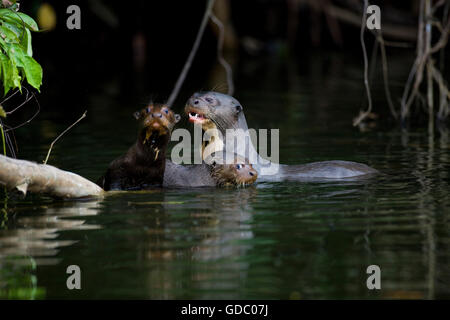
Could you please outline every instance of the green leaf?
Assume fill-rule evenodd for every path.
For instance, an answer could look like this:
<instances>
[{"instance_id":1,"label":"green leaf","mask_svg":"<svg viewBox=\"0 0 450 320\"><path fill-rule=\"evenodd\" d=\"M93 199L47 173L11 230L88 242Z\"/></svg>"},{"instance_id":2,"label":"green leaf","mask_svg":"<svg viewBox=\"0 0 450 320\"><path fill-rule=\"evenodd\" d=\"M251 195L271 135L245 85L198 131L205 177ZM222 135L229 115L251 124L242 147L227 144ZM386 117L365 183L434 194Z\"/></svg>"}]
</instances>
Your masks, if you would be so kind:
<instances>
[{"instance_id":1,"label":"green leaf","mask_svg":"<svg viewBox=\"0 0 450 320\"><path fill-rule=\"evenodd\" d=\"M19 88L21 91L21 78L20 76L14 60L9 58L4 54L0 52L0 60L3 82L4 92L5 96L11 88Z\"/></svg>"},{"instance_id":2,"label":"green leaf","mask_svg":"<svg viewBox=\"0 0 450 320\"><path fill-rule=\"evenodd\" d=\"M20 91L21 89L21 79L22 79L19 73L18 69L13 60L10 60L11 70L11 76L12 88L19 88Z\"/></svg>"},{"instance_id":3,"label":"green leaf","mask_svg":"<svg viewBox=\"0 0 450 320\"><path fill-rule=\"evenodd\" d=\"M31 57L26 54L23 50L22 47L16 44L9 44L5 47L7 47L7 51L10 58L15 64L23 72L28 83L39 91L40 86L42 83L42 76L43 74L41 66Z\"/></svg>"},{"instance_id":4,"label":"green leaf","mask_svg":"<svg viewBox=\"0 0 450 320\"><path fill-rule=\"evenodd\" d=\"M25 28L26 32L26 34L25 38L26 44L25 46L27 55L31 57L33 56L32 44L31 39L32 39L30 30L27 28Z\"/></svg>"},{"instance_id":5,"label":"green leaf","mask_svg":"<svg viewBox=\"0 0 450 320\"><path fill-rule=\"evenodd\" d=\"M8 92L11 87L10 80L11 69L10 65L10 61L7 56L2 53L0 53L0 58L1 72L2 70L1 76L3 81L2 81L4 89L4 94L6 95L7 91Z\"/></svg>"},{"instance_id":6,"label":"green leaf","mask_svg":"<svg viewBox=\"0 0 450 320\"><path fill-rule=\"evenodd\" d=\"M16 12L12 10L6 9L0 9L0 18L6 20L13 22L14 21L20 24L21 25L25 25L26 26L33 31L39 31L38 25L37 24L34 20L34 19L29 16L25 14L20 12Z\"/></svg>"},{"instance_id":7,"label":"green leaf","mask_svg":"<svg viewBox=\"0 0 450 320\"><path fill-rule=\"evenodd\" d=\"M2 23L3 27L4 26L13 32L16 36L19 39L24 36L25 30L26 28L14 22L9 22L11 21L4 20Z\"/></svg>"},{"instance_id":8,"label":"green leaf","mask_svg":"<svg viewBox=\"0 0 450 320\"><path fill-rule=\"evenodd\" d=\"M1 105L0 106L0 117L6 118L6 113Z\"/></svg>"},{"instance_id":9,"label":"green leaf","mask_svg":"<svg viewBox=\"0 0 450 320\"><path fill-rule=\"evenodd\" d=\"M22 26L17 27L17 24L12 24L8 22L4 22L3 25L4 28L0 27L0 32L4 30L7 34L3 33L7 39L14 38L15 41L7 41L9 43L19 43L23 50L27 54L31 56L33 54L31 41L32 37L31 38L31 33L28 28L22 28ZM0 44L4 44L6 41L1 36L0 39ZM14 36L9 32L9 31L13 32Z\"/></svg>"},{"instance_id":10,"label":"green leaf","mask_svg":"<svg viewBox=\"0 0 450 320\"><path fill-rule=\"evenodd\" d=\"M4 26L15 34L19 42L23 49L28 55L32 56L33 52L32 53L31 38L31 33L28 28L24 27L22 26L24 25L18 25L17 23L13 23L5 21L3 21L3 26Z\"/></svg>"},{"instance_id":11,"label":"green leaf","mask_svg":"<svg viewBox=\"0 0 450 320\"><path fill-rule=\"evenodd\" d=\"M8 28L6 26L2 25L1 27L0 25L0 36L8 43L19 43L19 39L17 35L12 31Z\"/></svg>"},{"instance_id":12,"label":"green leaf","mask_svg":"<svg viewBox=\"0 0 450 320\"><path fill-rule=\"evenodd\" d=\"M24 56L24 58L23 62L26 79L28 83L39 91L40 87L42 83L43 73L42 67L31 57L29 56Z\"/></svg>"},{"instance_id":13,"label":"green leaf","mask_svg":"<svg viewBox=\"0 0 450 320\"><path fill-rule=\"evenodd\" d=\"M29 16L25 14L20 12L16 12L29 28L30 29L33 31L39 31L38 25L37 24L34 19Z\"/></svg>"},{"instance_id":14,"label":"green leaf","mask_svg":"<svg viewBox=\"0 0 450 320\"><path fill-rule=\"evenodd\" d=\"M5 43L4 48L5 52L9 58L9 59L13 60L16 66L21 67L23 66L22 60L23 60L24 53L22 48L20 45L13 43Z\"/></svg>"},{"instance_id":15,"label":"green leaf","mask_svg":"<svg viewBox=\"0 0 450 320\"><path fill-rule=\"evenodd\" d=\"M0 82L3 86L5 96L11 88L17 88L21 91L21 83L22 79L26 80L30 85L39 91L42 81L43 74L42 67L32 57L33 52L32 47L32 41L31 31L39 31L36 23L32 18L25 14L8 9L0 9Z\"/></svg>"}]
</instances>

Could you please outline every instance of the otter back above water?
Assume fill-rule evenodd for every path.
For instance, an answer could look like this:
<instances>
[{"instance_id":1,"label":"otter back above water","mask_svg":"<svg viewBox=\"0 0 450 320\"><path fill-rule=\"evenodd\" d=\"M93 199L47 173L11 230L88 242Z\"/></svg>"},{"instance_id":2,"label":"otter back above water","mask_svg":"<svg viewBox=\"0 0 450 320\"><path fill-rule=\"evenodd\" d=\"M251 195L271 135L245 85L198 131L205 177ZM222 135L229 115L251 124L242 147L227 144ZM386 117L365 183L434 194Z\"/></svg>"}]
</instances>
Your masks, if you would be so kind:
<instances>
[{"instance_id":1,"label":"otter back above water","mask_svg":"<svg viewBox=\"0 0 450 320\"><path fill-rule=\"evenodd\" d=\"M261 182L268 181L287 181L298 180L305 181L335 179L344 179L353 178L351 179L366 178L372 176L380 172L362 163L337 160L333 160L329 161L323 161L310 163L299 165L279 165L279 170L278 174L272 175L264 175L257 179Z\"/></svg>"}]
</instances>

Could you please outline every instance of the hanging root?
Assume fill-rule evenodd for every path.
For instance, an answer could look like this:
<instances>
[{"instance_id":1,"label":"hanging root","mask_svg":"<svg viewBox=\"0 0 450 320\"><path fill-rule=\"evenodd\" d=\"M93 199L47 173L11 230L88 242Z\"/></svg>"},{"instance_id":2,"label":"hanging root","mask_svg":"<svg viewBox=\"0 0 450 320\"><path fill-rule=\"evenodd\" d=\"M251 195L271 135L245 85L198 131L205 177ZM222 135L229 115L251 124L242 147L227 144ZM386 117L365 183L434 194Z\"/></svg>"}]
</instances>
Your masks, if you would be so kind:
<instances>
[{"instance_id":1,"label":"hanging root","mask_svg":"<svg viewBox=\"0 0 450 320\"><path fill-rule=\"evenodd\" d=\"M225 34L225 29L222 22L213 14L211 12L211 17L210 15L211 20L215 23L219 30L218 44L217 49L217 57L220 64L222 65L226 72L227 78L228 91L227 92L228 95L233 95L234 93L234 86L232 76L232 68L224 58L222 53Z\"/></svg>"},{"instance_id":2,"label":"hanging root","mask_svg":"<svg viewBox=\"0 0 450 320\"><path fill-rule=\"evenodd\" d=\"M442 121L448 114L448 102L442 101L442 97L445 97L448 90L439 72L434 66L434 61L432 55L440 50L444 49L447 43L450 30L450 17L444 17L444 28L441 23L433 21L434 17L432 15L436 10L440 6L445 2L439 1L433 8L430 0L422 0L420 8L419 29L417 43L417 56L404 89L401 106L401 115L403 121L410 113L410 108L413 102L418 98L420 86L424 77L424 73L426 70L427 82L427 102L430 120L434 119L433 96L433 79L437 84L440 92L441 100L440 108L437 115ZM433 46L431 42L432 38L431 33L433 25L439 30L441 34L438 41Z\"/></svg>"},{"instance_id":3,"label":"hanging root","mask_svg":"<svg viewBox=\"0 0 450 320\"><path fill-rule=\"evenodd\" d=\"M418 102L424 106L429 118L429 127L431 131L434 126L434 117L443 122L450 114L450 99L448 86L442 74L445 48L450 34L450 1L438 0L433 7L431 0L421 0L420 5L416 49L416 57L404 86L402 97L398 108L394 105L389 86L388 77L388 66L385 46L409 47L403 43L384 40L385 28L381 31L373 32L380 47L385 94L391 114L396 119L401 119L403 124L411 113L410 109L414 102ZM363 38L368 1L364 0L364 7L360 38L363 51L364 65L364 81L368 102L367 111L362 111L353 121L354 126L358 125L371 114L372 106L368 76L367 54ZM440 52L441 56L440 70L435 65L433 54ZM441 22L434 16L438 8L445 5ZM434 108L435 100L434 91L437 86L438 92L437 96L439 100L438 108ZM437 41L433 44L432 30L440 33ZM422 86L422 82L426 82L426 86ZM426 89L421 93L421 87Z\"/></svg>"},{"instance_id":4,"label":"hanging root","mask_svg":"<svg viewBox=\"0 0 450 320\"><path fill-rule=\"evenodd\" d=\"M208 0L207 6L199 29L197 35L190 53L186 61L182 71L179 76L175 85L167 101L168 106L172 106L177 96L186 77L199 46L205 29L208 21L210 17L215 0Z\"/></svg>"},{"instance_id":5,"label":"hanging root","mask_svg":"<svg viewBox=\"0 0 450 320\"><path fill-rule=\"evenodd\" d=\"M450 92L446 85L444 80L440 71L433 66L432 67L432 75L433 79L437 82L440 90L440 100L439 109L437 114L437 118L440 122L446 119L450 113Z\"/></svg>"},{"instance_id":6,"label":"hanging root","mask_svg":"<svg viewBox=\"0 0 450 320\"><path fill-rule=\"evenodd\" d=\"M222 22L212 13L215 0L208 0L203 18L191 51L186 61L174 87L166 103L170 106L174 103L190 68L199 46L209 18L216 25L219 30L217 49L217 57L219 62L226 71L227 77L228 95L234 95L234 85L232 77L232 68L224 58L222 53L225 39L225 28Z\"/></svg>"},{"instance_id":7,"label":"hanging root","mask_svg":"<svg viewBox=\"0 0 450 320\"><path fill-rule=\"evenodd\" d=\"M397 112L396 112L394 104L392 100L390 88L389 83L388 70L388 66L385 47L386 44L382 36L381 31L380 31L377 36L377 40L380 44L380 49L382 60L383 77L385 94L392 115L396 120L398 117Z\"/></svg>"},{"instance_id":8,"label":"hanging root","mask_svg":"<svg viewBox=\"0 0 450 320\"><path fill-rule=\"evenodd\" d=\"M361 111L359 115L355 118L353 122L353 126L359 125L367 116L371 114L372 106L372 102L370 89L368 77L368 61L367 52L364 40L364 36L365 24L367 14L368 0L364 0L364 6L362 20L361 24L360 39L363 52L364 64L364 81L368 102L368 107L367 111L363 112Z\"/></svg>"}]
</instances>

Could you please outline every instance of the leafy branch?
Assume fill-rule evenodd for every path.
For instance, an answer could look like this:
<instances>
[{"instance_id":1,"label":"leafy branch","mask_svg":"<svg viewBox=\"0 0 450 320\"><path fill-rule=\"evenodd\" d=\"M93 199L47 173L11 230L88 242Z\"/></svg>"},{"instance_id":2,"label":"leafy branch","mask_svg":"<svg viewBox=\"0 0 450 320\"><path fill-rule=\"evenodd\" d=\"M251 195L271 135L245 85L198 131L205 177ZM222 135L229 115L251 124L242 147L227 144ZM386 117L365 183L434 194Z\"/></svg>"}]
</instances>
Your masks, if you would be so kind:
<instances>
[{"instance_id":1,"label":"leafy branch","mask_svg":"<svg viewBox=\"0 0 450 320\"><path fill-rule=\"evenodd\" d=\"M12 89L18 88L20 91L22 88L22 81L25 80L33 87L39 91L42 81L43 72L41 67L32 56L33 54L31 40L31 31L39 31L37 24L32 18L25 14L17 11L19 6L15 3L6 8L0 8L0 78L4 91L4 96ZM16 1L8 1L11 3Z\"/></svg>"},{"instance_id":2,"label":"leafy branch","mask_svg":"<svg viewBox=\"0 0 450 320\"><path fill-rule=\"evenodd\" d=\"M22 81L26 80L27 83L39 91L42 81L43 72L41 67L32 56L33 55L31 31L39 31L37 24L33 19L24 13L18 12L19 6L16 0L1 0L0 5L0 82L3 87L3 95L6 96L11 89L17 89L22 93ZM0 105L0 131L3 148L3 154L6 155L5 138L8 139L5 135L4 125L1 118L6 118L7 114L11 113L4 110L2 105ZM2 103L9 99L9 97L1 102Z\"/></svg>"}]
</instances>

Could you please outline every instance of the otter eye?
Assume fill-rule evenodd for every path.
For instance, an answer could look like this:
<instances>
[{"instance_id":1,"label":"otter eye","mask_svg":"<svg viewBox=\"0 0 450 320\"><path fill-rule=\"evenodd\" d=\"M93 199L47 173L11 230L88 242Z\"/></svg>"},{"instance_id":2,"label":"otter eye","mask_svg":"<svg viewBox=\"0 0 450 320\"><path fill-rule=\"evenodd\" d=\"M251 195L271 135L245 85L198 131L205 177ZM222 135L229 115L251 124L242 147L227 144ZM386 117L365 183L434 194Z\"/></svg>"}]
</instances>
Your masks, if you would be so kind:
<instances>
[{"instance_id":1,"label":"otter eye","mask_svg":"<svg viewBox=\"0 0 450 320\"><path fill-rule=\"evenodd\" d=\"M167 115L169 112L169 110L168 109L164 109L164 111Z\"/></svg>"},{"instance_id":2,"label":"otter eye","mask_svg":"<svg viewBox=\"0 0 450 320\"><path fill-rule=\"evenodd\" d=\"M237 164L236 167L237 170L239 170L243 167L242 166L241 164Z\"/></svg>"},{"instance_id":3,"label":"otter eye","mask_svg":"<svg viewBox=\"0 0 450 320\"><path fill-rule=\"evenodd\" d=\"M151 108L149 105L146 109L146 112L149 113L151 112Z\"/></svg>"},{"instance_id":4,"label":"otter eye","mask_svg":"<svg viewBox=\"0 0 450 320\"><path fill-rule=\"evenodd\" d=\"M214 100L211 98L206 97L205 100L209 103L213 103Z\"/></svg>"}]
</instances>

